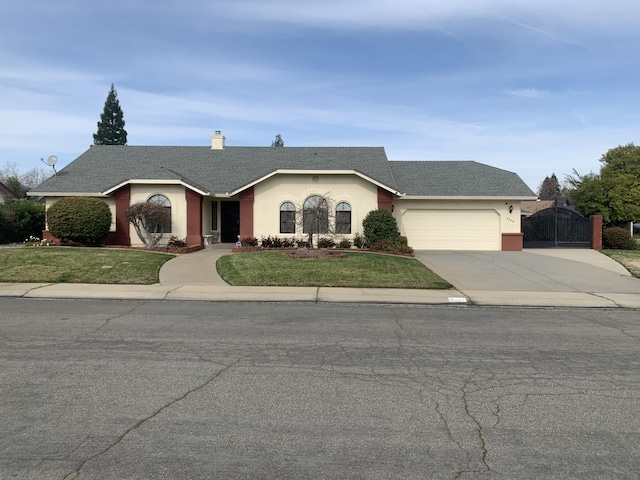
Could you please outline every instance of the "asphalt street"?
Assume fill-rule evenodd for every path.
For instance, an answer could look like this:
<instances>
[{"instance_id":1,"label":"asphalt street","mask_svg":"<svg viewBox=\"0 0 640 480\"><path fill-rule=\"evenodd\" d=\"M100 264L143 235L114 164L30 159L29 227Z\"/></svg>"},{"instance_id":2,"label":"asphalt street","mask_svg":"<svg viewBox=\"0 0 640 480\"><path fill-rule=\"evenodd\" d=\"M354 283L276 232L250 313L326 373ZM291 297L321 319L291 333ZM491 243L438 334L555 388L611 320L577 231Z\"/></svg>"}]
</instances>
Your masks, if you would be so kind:
<instances>
[{"instance_id":1,"label":"asphalt street","mask_svg":"<svg viewBox=\"0 0 640 480\"><path fill-rule=\"evenodd\" d=\"M640 468L640 321L636 311L624 309L501 308L464 305L402 305L124 301L0 298L0 478L5 479L426 479L593 479L636 478Z\"/></svg>"}]
</instances>

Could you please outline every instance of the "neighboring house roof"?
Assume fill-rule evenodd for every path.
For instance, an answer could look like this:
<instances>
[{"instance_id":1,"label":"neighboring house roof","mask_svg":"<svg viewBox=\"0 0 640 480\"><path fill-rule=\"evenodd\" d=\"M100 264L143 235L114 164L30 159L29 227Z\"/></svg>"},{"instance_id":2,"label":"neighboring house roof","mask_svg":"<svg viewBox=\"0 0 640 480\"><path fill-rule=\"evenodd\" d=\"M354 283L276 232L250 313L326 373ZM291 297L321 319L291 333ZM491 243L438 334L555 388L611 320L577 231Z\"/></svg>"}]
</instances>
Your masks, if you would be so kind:
<instances>
[{"instance_id":1,"label":"neighboring house roof","mask_svg":"<svg viewBox=\"0 0 640 480\"><path fill-rule=\"evenodd\" d=\"M0 197L9 196L14 197L12 198L18 199L19 195L7 186L4 183L0 182L0 193Z\"/></svg>"},{"instance_id":2,"label":"neighboring house roof","mask_svg":"<svg viewBox=\"0 0 640 480\"><path fill-rule=\"evenodd\" d=\"M400 195L433 197L478 196L491 196L529 198L534 194L516 174L475 162L389 161L383 147L225 147L221 149L206 147L171 146L93 146L79 157L52 177L30 191L29 195L103 195L128 182L135 183L156 181L182 183L209 195L223 195L237 192L277 172L320 172L325 171L341 173L354 172Z\"/></svg>"},{"instance_id":3,"label":"neighboring house roof","mask_svg":"<svg viewBox=\"0 0 640 480\"><path fill-rule=\"evenodd\" d=\"M393 161L389 163L400 190L408 196L451 197L515 197L519 198L536 196L531 190L520 178L517 174L473 161Z\"/></svg>"}]
</instances>

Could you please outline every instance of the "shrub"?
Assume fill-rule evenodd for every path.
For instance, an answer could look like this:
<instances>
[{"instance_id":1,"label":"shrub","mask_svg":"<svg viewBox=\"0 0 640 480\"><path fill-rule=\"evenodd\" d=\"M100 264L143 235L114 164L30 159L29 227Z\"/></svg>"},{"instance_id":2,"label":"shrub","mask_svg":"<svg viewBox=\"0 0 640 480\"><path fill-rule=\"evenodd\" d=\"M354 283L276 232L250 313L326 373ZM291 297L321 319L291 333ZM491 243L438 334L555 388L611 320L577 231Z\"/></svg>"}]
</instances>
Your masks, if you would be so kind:
<instances>
[{"instance_id":1,"label":"shrub","mask_svg":"<svg viewBox=\"0 0 640 480\"><path fill-rule=\"evenodd\" d=\"M79 197L72 197L59 200L48 209L46 216L50 233L64 241L70 241L88 245L101 243L108 235L111 224L111 213L107 204L101 200L95 198Z\"/></svg>"},{"instance_id":2,"label":"shrub","mask_svg":"<svg viewBox=\"0 0 640 480\"><path fill-rule=\"evenodd\" d=\"M242 246L257 246L259 242L257 238L253 237L245 237L238 240L241 242Z\"/></svg>"},{"instance_id":3,"label":"shrub","mask_svg":"<svg viewBox=\"0 0 640 480\"><path fill-rule=\"evenodd\" d=\"M295 243L298 248L307 248L308 246L308 242L309 242L307 238L302 238L304 239L297 239L296 238Z\"/></svg>"},{"instance_id":4,"label":"shrub","mask_svg":"<svg viewBox=\"0 0 640 480\"><path fill-rule=\"evenodd\" d=\"M393 243L398 243L399 236L397 224L396 220L389 211L383 209L379 209L368 212L363 221L363 226L365 241L367 246L370 246L375 243L382 240L389 240Z\"/></svg>"},{"instance_id":5,"label":"shrub","mask_svg":"<svg viewBox=\"0 0 640 480\"><path fill-rule=\"evenodd\" d=\"M617 249L628 249L630 244L631 239L631 235L629 230L625 228L619 227L608 227L603 230L603 244L604 248Z\"/></svg>"},{"instance_id":6,"label":"shrub","mask_svg":"<svg viewBox=\"0 0 640 480\"><path fill-rule=\"evenodd\" d=\"M41 236L45 221L45 207L36 201L29 199L23 199L17 200L7 197L4 202L0 206L0 243L19 242L31 236Z\"/></svg>"},{"instance_id":7,"label":"shrub","mask_svg":"<svg viewBox=\"0 0 640 480\"><path fill-rule=\"evenodd\" d=\"M326 237L322 237L318 239L318 248L331 248L336 246L335 242L333 239Z\"/></svg>"},{"instance_id":8,"label":"shrub","mask_svg":"<svg viewBox=\"0 0 640 480\"><path fill-rule=\"evenodd\" d=\"M175 236L170 236L168 243L167 241L167 246L173 248L182 248L187 246L186 241L186 239L180 239Z\"/></svg>"},{"instance_id":9,"label":"shrub","mask_svg":"<svg viewBox=\"0 0 640 480\"><path fill-rule=\"evenodd\" d=\"M358 248L363 248L365 245L365 238L360 233L356 233L354 236L353 241L353 245L357 247Z\"/></svg>"},{"instance_id":10,"label":"shrub","mask_svg":"<svg viewBox=\"0 0 640 480\"><path fill-rule=\"evenodd\" d=\"M338 246L339 248L346 249L350 248L352 244L350 240L345 238L339 241Z\"/></svg>"},{"instance_id":11,"label":"shrub","mask_svg":"<svg viewBox=\"0 0 640 480\"><path fill-rule=\"evenodd\" d=\"M396 242L389 240L381 240L374 243L369 246L370 250L377 251L383 251L396 254L413 254L413 249L407 245Z\"/></svg>"},{"instance_id":12,"label":"shrub","mask_svg":"<svg viewBox=\"0 0 640 480\"><path fill-rule=\"evenodd\" d=\"M283 240L282 238L282 247L285 248L291 248L295 246L295 241L292 239L288 238L284 238Z\"/></svg>"}]
</instances>

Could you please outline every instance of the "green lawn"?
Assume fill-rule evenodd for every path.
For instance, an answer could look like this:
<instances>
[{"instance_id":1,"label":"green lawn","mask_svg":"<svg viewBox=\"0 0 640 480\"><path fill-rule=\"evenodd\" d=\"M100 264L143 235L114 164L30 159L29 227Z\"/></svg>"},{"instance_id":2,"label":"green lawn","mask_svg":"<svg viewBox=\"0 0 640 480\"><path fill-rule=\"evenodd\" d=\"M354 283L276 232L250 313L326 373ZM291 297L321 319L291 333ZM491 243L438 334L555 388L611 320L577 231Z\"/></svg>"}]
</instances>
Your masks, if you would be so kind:
<instances>
[{"instance_id":1,"label":"green lawn","mask_svg":"<svg viewBox=\"0 0 640 480\"><path fill-rule=\"evenodd\" d=\"M434 273L416 259L404 257L366 253L347 253L347 258L315 259L297 259L285 257L278 251L252 252L230 254L220 258L217 263L218 272L228 284L240 286L254 285L271 286L298 286L388 288L446 289L453 287Z\"/></svg>"},{"instance_id":2,"label":"green lawn","mask_svg":"<svg viewBox=\"0 0 640 480\"><path fill-rule=\"evenodd\" d=\"M71 247L25 247L21 248L0 248L0 282L47 283L83 283L106 284L152 284L158 282L158 275L161 265L174 256L172 255L133 250Z\"/></svg>"},{"instance_id":3,"label":"green lawn","mask_svg":"<svg viewBox=\"0 0 640 480\"><path fill-rule=\"evenodd\" d=\"M640 250L602 250L601 252L615 260L622 265L636 278L640 278Z\"/></svg>"}]
</instances>

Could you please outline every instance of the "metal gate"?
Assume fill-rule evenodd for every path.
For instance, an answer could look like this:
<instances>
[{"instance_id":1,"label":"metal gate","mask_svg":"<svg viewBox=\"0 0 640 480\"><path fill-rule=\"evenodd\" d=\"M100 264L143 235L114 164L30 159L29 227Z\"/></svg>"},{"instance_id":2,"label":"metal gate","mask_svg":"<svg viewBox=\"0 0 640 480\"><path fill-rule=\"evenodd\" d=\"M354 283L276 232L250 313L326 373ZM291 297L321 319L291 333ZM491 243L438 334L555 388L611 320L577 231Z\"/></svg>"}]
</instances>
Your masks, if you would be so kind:
<instances>
[{"instance_id":1,"label":"metal gate","mask_svg":"<svg viewBox=\"0 0 640 480\"><path fill-rule=\"evenodd\" d=\"M527 218L522 218L523 248L554 248L559 247L591 248L591 221L573 210L559 206L539 211Z\"/></svg>"}]
</instances>

